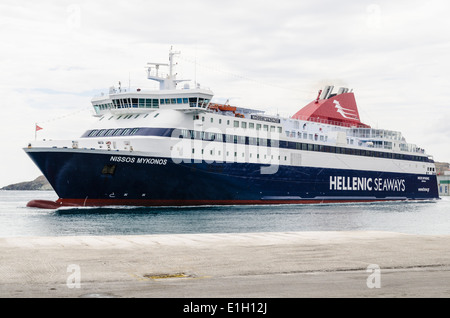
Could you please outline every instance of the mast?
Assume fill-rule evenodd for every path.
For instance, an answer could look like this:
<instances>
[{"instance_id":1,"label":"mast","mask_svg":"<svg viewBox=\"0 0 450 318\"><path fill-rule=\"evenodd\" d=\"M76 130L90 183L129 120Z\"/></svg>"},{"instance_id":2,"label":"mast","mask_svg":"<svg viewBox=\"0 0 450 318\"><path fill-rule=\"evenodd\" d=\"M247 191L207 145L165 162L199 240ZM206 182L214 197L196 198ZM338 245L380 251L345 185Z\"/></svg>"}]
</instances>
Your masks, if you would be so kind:
<instances>
[{"instance_id":1,"label":"mast","mask_svg":"<svg viewBox=\"0 0 450 318\"><path fill-rule=\"evenodd\" d=\"M181 54L181 51L173 51L172 46L169 52L169 64L161 63L147 63L148 67L148 79L151 80L158 81L160 84L160 90L174 90L179 82L188 81L190 80L177 80L176 77L177 74L173 74L174 68L174 55ZM160 66L169 66L169 74L165 76L162 73L160 76L159 72ZM156 71L155 75L152 74L152 67L150 66L154 66Z\"/></svg>"},{"instance_id":2,"label":"mast","mask_svg":"<svg viewBox=\"0 0 450 318\"><path fill-rule=\"evenodd\" d=\"M173 76L173 59L174 55L178 54L182 54L181 53L180 51L175 51L177 52L172 51L173 47L172 46L169 52L169 73L170 71L169 78L172 79L173 77L174 81L176 76L177 75Z\"/></svg>"}]
</instances>

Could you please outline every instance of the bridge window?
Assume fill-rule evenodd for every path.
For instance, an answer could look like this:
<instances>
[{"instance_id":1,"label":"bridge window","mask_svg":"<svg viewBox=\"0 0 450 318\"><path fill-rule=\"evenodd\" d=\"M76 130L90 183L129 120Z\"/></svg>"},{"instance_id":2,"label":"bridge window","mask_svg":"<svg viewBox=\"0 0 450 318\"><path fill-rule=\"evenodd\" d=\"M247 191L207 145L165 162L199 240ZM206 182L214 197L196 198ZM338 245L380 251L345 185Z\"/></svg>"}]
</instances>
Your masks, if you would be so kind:
<instances>
[{"instance_id":1,"label":"bridge window","mask_svg":"<svg viewBox=\"0 0 450 318\"><path fill-rule=\"evenodd\" d=\"M123 108L129 108L131 105L130 99L126 98L128 99L121 99L122 104Z\"/></svg>"},{"instance_id":2,"label":"bridge window","mask_svg":"<svg viewBox=\"0 0 450 318\"><path fill-rule=\"evenodd\" d=\"M189 101L190 107L197 107L197 98L195 97L196 98L191 97L190 99L189 97Z\"/></svg>"},{"instance_id":3,"label":"bridge window","mask_svg":"<svg viewBox=\"0 0 450 318\"><path fill-rule=\"evenodd\" d=\"M146 108L159 108L159 100L157 99L139 99L137 104L137 99L133 99L133 107ZM164 100L161 100L161 104L164 104Z\"/></svg>"},{"instance_id":4,"label":"bridge window","mask_svg":"<svg viewBox=\"0 0 450 318\"><path fill-rule=\"evenodd\" d=\"M206 108L207 104L208 106L209 100L209 99L199 98L198 107Z\"/></svg>"}]
</instances>

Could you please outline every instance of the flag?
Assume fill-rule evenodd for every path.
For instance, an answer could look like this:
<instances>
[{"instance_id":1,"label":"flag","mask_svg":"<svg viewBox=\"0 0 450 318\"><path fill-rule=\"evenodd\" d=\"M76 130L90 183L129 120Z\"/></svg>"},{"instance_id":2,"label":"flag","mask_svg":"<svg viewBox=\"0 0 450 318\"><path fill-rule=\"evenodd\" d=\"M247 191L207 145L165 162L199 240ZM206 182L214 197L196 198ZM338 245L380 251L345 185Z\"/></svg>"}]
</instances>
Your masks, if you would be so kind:
<instances>
[{"instance_id":1,"label":"flag","mask_svg":"<svg viewBox=\"0 0 450 318\"><path fill-rule=\"evenodd\" d=\"M42 127L38 126L37 122L36 124L35 122L35 141L37 138L37 133L38 131L44 129Z\"/></svg>"}]
</instances>

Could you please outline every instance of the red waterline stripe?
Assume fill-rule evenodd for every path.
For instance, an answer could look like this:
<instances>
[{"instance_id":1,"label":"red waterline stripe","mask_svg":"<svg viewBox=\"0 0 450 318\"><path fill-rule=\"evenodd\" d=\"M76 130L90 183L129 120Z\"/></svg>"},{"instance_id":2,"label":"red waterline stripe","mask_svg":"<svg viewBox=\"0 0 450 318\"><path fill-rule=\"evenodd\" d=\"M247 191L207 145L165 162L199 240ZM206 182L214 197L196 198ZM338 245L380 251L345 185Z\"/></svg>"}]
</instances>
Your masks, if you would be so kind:
<instances>
[{"instance_id":1,"label":"red waterline stripe","mask_svg":"<svg viewBox=\"0 0 450 318\"><path fill-rule=\"evenodd\" d=\"M26 206L31 207L49 209L56 209L60 207L80 207L123 206L187 206L230 205L269 205L292 204L310 204L333 203L361 203L387 201L399 201L402 199L344 199L340 200L336 199L328 200L247 200L143 200L121 199L58 199L57 201L36 200L30 201Z\"/></svg>"}]
</instances>

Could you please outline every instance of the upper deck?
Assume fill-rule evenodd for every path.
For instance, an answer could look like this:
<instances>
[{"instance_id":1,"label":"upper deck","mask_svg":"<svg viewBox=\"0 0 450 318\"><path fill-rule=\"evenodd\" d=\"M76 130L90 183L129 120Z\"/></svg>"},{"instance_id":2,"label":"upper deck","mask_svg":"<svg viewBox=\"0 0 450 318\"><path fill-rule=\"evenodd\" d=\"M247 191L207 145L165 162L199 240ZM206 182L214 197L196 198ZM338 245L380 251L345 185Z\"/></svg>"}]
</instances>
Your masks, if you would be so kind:
<instances>
[{"instance_id":1,"label":"upper deck","mask_svg":"<svg viewBox=\"0 0 450 318\"><path fill-rule=\"evenodd\" d=\"M266 115L264 111L215 103L211 103L213 91L199 87L191 88L187 83L181 88L177 88L178 84L188 80L178 80L173 72L173 57L180 52L169 51L169 64L149 63L148 70L148 79L160 82L160 90L148 90L137 88L110 87L109 93L92 99L95 115L101 119L108 114L107 119L83 135L89 137L101 137L103 132L108 136L125 136L112 131L135 131L139 127L163 127L169 129L179 128L180 124L188 128L192 122L195 130L221 129L225 133L226 129L237 129L236 134L245 138L265 131L280 134L275 138L299 143L315 143L333 146L366 149L376 148L383 152L400 152L425 155L425 150L407 142L400 132L373 128L361 122L353 92L341 87L336 94L332 94L333 86L326 86L316 99L289 118ZM155 115L147 118L150 113L160 113L171 110L194 114L180 119L176 123L174 114L167 117ZM160 66L169 66L169 74L164 74L160 72ZM218 116L228 116L227 120L211 118ZM126 128L121 118L127 119ZM202 124L198 124L199 118L203 118ZM145 118L145 123L141 122Z\"/></svg>"}]
</instances>

